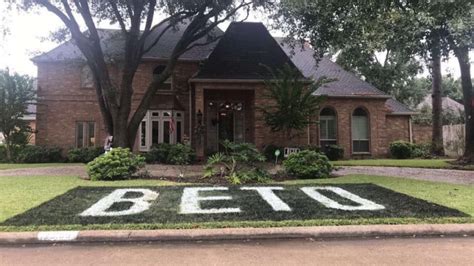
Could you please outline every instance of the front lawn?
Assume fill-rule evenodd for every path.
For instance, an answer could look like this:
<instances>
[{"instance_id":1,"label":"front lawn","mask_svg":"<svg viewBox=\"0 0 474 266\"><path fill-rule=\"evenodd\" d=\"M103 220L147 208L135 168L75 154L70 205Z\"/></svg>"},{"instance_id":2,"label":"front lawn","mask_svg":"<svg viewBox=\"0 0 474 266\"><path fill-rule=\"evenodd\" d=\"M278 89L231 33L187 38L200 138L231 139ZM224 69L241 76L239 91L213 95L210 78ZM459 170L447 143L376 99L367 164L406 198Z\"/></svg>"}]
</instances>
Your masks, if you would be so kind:
<instances>
[{"instance_id":1,"label":"front lawn","mask_svg":"<svg viewBox=\"0 0 474 266\"><path fill-rule=\"evenodd\" d=\"M89 224L26 226L0 226L0 231L47 230L86 229L141 229L174 228L219 227L252 226L258 227L277 226L322 225L361 224L396 223L423 223L432 222L436 223L459 222L474 222L474 203L474 185L457 185L388 177L384 177L360 175L347 176L329 179L288 181L283 183L289 185L340 184L353 184L370 183L380 186L411 196L461 211L472 217L394 218L377 217L372 218L338 219L301 219L281 221L217 221L195 222L183 221L183 223L168 224L158 223L144 223L126 224ZM79 186L86 187L124 187L177 185L175 183L153 180L137 180L110 182L93 182L65 176L66 177L0 177L0 222L22 213L67 192L68 191Z\"/></svg>"},{"instance_id":2,"label":"front lawn","mask_svg":"<svg viewBox=\"0 0 474 266\"><path fill-rule=\"evenodd\" d=\"M456 168L448 162L453 160L446 159L365 159L363 160L350 160L332 161L331 163L335 166L377 166L400 167L428 168L436 168L441 169L452 168Z\"/></svg>"},{"instance_id":3,"label":"front lawn","mask_svg":"<svg viewBox=\"0 0 474 266\"><path fill-rule=\"evenodd\" d=\"M80 163L0 163L0 170L17 169L31 168L46 167L58 167L67 166L84 165Z\"/></svg>"}]
</instances>

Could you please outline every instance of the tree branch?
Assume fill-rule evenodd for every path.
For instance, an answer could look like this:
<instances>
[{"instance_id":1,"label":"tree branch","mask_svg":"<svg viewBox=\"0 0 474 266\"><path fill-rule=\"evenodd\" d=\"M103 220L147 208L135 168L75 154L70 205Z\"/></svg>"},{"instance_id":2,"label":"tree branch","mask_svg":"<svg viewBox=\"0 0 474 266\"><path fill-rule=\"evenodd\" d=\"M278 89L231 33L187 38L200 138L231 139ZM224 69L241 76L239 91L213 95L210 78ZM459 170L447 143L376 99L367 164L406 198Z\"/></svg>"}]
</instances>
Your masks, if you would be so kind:
<instances>
[{"instance_id":1,"label":"tree branch","mask_svg":"<svg viewBox=\"0 0 474 266\"><path fill-rule=\"evenodd\" d=\"M128 34L127 33L127 31L126 26L122 17L118 9L117 2L114 0L108 0L108 1L112 8L112 10L117 20L124 35Z\"/></svg>"}]
</instances>

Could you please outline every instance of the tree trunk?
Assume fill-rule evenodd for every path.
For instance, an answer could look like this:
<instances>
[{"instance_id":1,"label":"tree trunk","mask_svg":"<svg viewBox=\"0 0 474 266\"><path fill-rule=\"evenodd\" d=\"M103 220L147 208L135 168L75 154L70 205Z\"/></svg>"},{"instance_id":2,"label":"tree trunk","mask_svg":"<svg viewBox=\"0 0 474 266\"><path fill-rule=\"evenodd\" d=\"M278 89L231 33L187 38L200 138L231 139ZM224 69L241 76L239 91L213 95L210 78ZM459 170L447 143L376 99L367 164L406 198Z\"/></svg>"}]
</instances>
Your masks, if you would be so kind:
<instances>
[{"instance_id":1,"label":"tree trunk","mask_svg":"<svg viewBox=\"0 0 474 266\"><path fill-rule=\"evenodd\" d=\"M10 139L9 135L4 134L5 146L6 155L8 162L12 162L12 157L11 146Z\"/></svg>"},{"instance_id":2,"label":"tree trunk","mask_svg":"<svg viewBox=\"0 0 474 266\"><path fill-rule=\"evenodd\" d=\"M432 153L435 155L440 156L444 155L443 141L442 120L442 103L441 82L442 78L441 73L441 52L439 48L439 40L437 42L431 50L432 70L432 134Z\"/></svg>"},{"instance_id":3,"label":"tree trunk","mask_svg":"<svg viewBox=\"0 0 474 266\"><path fill-rule=\"evenodd\" d=\"M463 92L463 100L464 104L466 121L465 126L465 149L464 154L462 158L460 158L462 162L467 163L474 163L474 110L473 106L474 102L474 95L472 82L471 78L470 69L469 50L467 46L460 47L455 50L455 54L458 60L460 68L461 74L461 81Z\"/></svg>"}]
</instances>

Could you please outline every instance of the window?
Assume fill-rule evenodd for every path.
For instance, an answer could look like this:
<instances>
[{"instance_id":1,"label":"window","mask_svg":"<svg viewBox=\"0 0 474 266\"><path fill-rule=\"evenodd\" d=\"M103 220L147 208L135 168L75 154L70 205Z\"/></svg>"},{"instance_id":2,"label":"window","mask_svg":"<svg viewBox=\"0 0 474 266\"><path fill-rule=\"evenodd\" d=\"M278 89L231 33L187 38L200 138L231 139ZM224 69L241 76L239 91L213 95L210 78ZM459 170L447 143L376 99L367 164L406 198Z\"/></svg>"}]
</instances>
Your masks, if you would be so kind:
<instances>
[{"instance_id":1,"label":"window","mask_svg":"<svg viewBox=\"0 0 474 266\"><path fill-rule=\"evenodd\" d=\"M92 72L88 65L84 66L83 66L81 70L81 87L84 88L93 88L94 84L94 82Z\"/></svg>"},{"instance_id":2,"label":"window","mask_svg":"<svg viewBox=\"0 0 474 266\"><path fill-rule=\"evenodd\" d=\"M76 125L76 146L77 148L88 147L94 147L96 143L96 136L95 131L96 125L95 127L95 122L77 122Z\"/></svg>"},{"instance_id":3,"label":"window","mask_svg":"<svg viewBox=\"0 0 474 266\"><path fill-rule=\"evenodd\" d=\"M352 153L369 153L369 140L370 142L369 133L369 118L367 112L361 108L357 108L352 115Z\"/></svg>"},{"instance_id":4,"label":"window","mask_svg":"<svg viewBox=\"0 0 474 266\"><path fill-rule=\"evenodd\" d=\"M158 89L161 90L166 91L170 91L172 88L171 77L169 77L164 83L160 85ZM160 65L156 67L153 72L153 79L158 78L159 75L165 70L166 66L164 65Z\"/></svg>"},{"instance_id":5,"label":"window","mask_svg":"<svg viewBox=\"0 0 474 266\"><path fill-rule=\"evenodd\" d=\"M337 143L337 123L336 114L334 110L330 108L324 108L320 113L320 145L323 150L329 145L336 145Z\"/></svg>"},{"instance_id":6,"label":"window","mask_svg":"<svg viewBox=\"0 0 474 266\"><path fill-rule=\"evenodd\" d=\"M153 144L164 143L171 143L169 144L181 143L183 138L183 114L181 111L159 110L152 110L147 112L140 126L139 133L140 131L140 151L148 151Z\"/></svg>"}]
</instances>

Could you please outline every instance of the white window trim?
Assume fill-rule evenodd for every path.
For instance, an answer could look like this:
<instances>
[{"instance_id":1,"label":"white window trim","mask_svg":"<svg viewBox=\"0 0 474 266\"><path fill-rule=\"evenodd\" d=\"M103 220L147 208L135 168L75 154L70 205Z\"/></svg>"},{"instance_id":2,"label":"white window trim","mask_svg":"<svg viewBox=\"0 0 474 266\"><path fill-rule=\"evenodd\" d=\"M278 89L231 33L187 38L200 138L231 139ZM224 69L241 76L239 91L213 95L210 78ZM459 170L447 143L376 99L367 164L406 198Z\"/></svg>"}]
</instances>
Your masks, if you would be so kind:
<instances>
[{"instance_id":1,"label":"white window trim","mask_svg":"<svg viewBox=\"0 0 474 266\"><path fill-rule=\"evenodd\" d=\"M138 141L139 139L139 151L149 151L152 145L152 122L158 121L158 143L163 143L164 137L164 122L169 122L171 123L174 119L174 131L170 135L170 144L176 144L177 136L177 123L180 122L181 124L181 140L183 139L184 131L184 112L180 111L166 110L149 110L142 121L142 122L146 122L146 127L145 146L142 145L142 123L140 123L139 130ZM156 118L151 115L156 112L160 114ZM171 113L172 116L164 116L165 113Z\"/></svg>"},{"instance_id":2,"label":"white window trim","mask_svg":"<svg viewBox=\"0 0 474 266\"><path fill-rule=\"evenodd\" d=\"M337 121L336 116L320 116L320 121L323 120L327 121L332 120L336 121L335 122L335 133L336 137L332 139L326 138L322 138L321 129L322 129L320 125L320 145L322 141L336 141L337 144ZM329 134L328 125L326 122L326 126L324 129L326 134L324 135L328 136Z\"/></svg>"},{"instance_id":3,"label":"white window trim","mask_svg":"<svg viewBox=\"0 0 474 266\"><path fill-rule=\"evenodd\" d=\"M95 121L76 121L75 124L75 143L76 143L75 147L77 148L81 148L96 147L97 143L97 125ZM90 123L94 124L94 138L95 140L93 145L89 145L88 141L90 137L89 132L89 125ZM78 138L78 132L77 125L80 123L84 124L83 125L82 131L83 136L82 145L83 146L79 147Z\"/></svg>"},{"instance_id":4,"label":"white window trim","mask_svg":"<svg viewBox=\"0 0 474 266\"><path fill-rule=\"evenodd\" d=\"M367 123L367 137L369 138L354 138L353 130L354 124L354 118L353 120L354 115L352 115L351 124L351 150L352 154L371 154L371 140L370 133L371 135L370 129L371 131L370 124L370 118L368 113L366 111ZM367 141L368 145L368 151L354 151L354 141Z\"/></svg>"}]
</instances>

